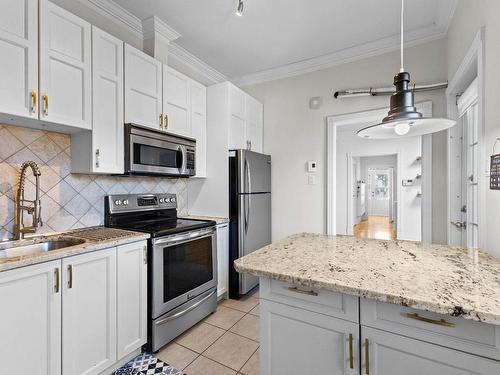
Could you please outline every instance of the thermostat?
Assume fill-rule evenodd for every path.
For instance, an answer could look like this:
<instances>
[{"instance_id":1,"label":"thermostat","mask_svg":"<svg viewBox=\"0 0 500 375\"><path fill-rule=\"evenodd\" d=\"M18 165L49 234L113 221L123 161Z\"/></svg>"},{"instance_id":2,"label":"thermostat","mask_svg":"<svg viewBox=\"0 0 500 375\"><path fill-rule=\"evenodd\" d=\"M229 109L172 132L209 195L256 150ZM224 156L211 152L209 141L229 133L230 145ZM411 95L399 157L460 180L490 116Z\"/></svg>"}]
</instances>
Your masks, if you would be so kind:
<instances>
[{"instance_id":1,"label":"thermostat","mask_svg":"<svg viewBox=\"0 0 500 375\"><path fill-rule=\"evenodd\" d=\"M317 162L313 161L308 161L308 172L316 172L317 170Z\"/></svg>"}]
</instances>

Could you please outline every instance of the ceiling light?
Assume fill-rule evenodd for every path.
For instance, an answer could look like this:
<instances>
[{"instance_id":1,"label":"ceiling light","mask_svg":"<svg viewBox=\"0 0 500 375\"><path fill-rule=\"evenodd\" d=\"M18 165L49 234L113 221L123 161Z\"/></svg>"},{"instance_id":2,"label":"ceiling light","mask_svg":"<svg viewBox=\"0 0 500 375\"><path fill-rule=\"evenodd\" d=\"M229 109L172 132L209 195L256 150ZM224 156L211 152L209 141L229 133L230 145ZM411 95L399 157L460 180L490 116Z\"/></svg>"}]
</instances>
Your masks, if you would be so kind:
<instances>
[{"instance_id":1,"label":"ceiling light","mask_svg":"<svg viewBox=\"0 0 500 375\"><path fill-rule=\"evenodd\" d=\"M414 93L412 89L409 89L410 75L404 68L404 0L401 0L401 66L400 71L394 78L394 85L397 91L391 96L390 103L390 109L387 116L383 119L381 123L364 128L357 132L358 136L365 138L376 139L386 139L415 136L433 133L450 128L456 124L456 121L442 118L424 118L414 105Z\"/></svg>"},{"instance_id":2,"label":"ceiling light","mask_svg":"<svg viewBox=\"0 0 500 375\"><path fill-rule=\"evenodd\" d=\"M243 16L244 6L243 0L239 0L237 8L235 12L235 16L236 15L240 17Z\"/></svg>"}]
</instances>

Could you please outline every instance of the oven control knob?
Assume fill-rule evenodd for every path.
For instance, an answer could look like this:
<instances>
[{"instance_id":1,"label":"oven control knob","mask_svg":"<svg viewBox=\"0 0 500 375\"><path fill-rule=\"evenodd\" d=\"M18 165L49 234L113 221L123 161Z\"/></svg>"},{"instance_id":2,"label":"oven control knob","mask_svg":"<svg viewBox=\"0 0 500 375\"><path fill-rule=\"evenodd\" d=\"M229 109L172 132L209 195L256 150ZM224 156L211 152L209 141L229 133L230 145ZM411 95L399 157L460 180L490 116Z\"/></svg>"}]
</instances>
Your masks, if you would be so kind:
<instances>
[{"instance_id":1,"label":"oven control knob","mask_svg":"<svg viewBox=\"0 0 500 375\"><path fill-rule=\"evenodd\" d=\"M171 203L175 202L176 199L174 198L170 198L170 202L173 202Z\"/></svg>"},{"instance_id":2,"label":"oven control knob","mask_svg":"<svg viewBox=\"0 0 500 375\"><path fill-rule=\"evenodd\" d=\"M122 204L124 205L128 205L129 201L125 199L126 200L123 200Z\"/></svg>"},{"instance_id":3,"label":"oven control knob","mask_svg":"<svg viewBox=\"0 0 500 375\"><path fill-rule=\"evenodd\" d=\"M122 201L120 200L115 200L114 204L117 206L120 206L122 203Z\"/></svg>"},{"instance_id":4,"label":"oven control knob","mask_svg":"<svg viewBox=\"0 0 500 375\"><path fill-rule=\"evenodd\" d=\"M164 201L164 199L163 198L159 198L159 203L163 203Z\"/></svg>"}]
</instances>

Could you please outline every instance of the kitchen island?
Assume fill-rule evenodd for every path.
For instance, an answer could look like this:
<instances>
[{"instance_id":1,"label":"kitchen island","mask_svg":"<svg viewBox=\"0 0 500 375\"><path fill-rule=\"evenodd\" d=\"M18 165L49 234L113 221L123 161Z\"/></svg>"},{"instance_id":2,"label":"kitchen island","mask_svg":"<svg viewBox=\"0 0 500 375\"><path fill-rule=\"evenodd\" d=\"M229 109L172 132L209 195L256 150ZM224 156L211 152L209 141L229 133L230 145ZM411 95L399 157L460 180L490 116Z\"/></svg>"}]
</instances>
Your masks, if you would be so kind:
<instances>
[{"instance_id":1,"label":"kitchen island","mask_svg":"<svg viewBox=\"0 0 500 375\"><path fill-rule=\"evenodd\" d=\"M438 245L422 245L416 242L367 240L346 236L331 236L312 234L299 234L284 239L237 260L235 266L236 270L261 277L261 375L317 373L342 374L500 374L500 261L481 251Z\"/></svg>"}]
</instances>

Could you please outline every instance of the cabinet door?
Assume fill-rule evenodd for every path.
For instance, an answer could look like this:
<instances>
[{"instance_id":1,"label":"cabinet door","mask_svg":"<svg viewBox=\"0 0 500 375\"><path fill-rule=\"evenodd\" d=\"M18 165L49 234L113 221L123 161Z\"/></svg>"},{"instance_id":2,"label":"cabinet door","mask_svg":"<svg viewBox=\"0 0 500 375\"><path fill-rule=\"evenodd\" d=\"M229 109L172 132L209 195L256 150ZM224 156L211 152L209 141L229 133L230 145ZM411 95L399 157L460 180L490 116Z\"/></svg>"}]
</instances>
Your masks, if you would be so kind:
<instances>
[{"instance_id":1,"label":"cabinet door","mask_svg":"<svg viewBox=\"0 0 500 375\"><path fill-rule=\"evenodd\" d=\"M247 95L246 100L246 147L251 150L257 152L262 152L263 146L263 105L255 99Z\"/></svg>"},{"instance_id":2,"label":"cabinet door","mask_svg":"<svg viewBox=\"0 0 500 375\"><path fill-rule=\"evenodd\" d=\"M93 76L93 93L92 97L93 107L92 153L93 157L93 171L99 173L123 173L124 167L124 137L123 114L123 42L93 26L92 30L93 52L92 56Z\"/></svg>"},{"instance_id":3,"label":"cabinet door","mask_svg":"<svg viewBox=\"0 0 500 375\"><path fill-rule=\"evenodd\" d=\"M246 127L246 148L252 151L259 152L261 153L263 150L262 140L263 136L263 128L250 125Z\"/></svg>"},{"instance_id":4,"label":"cabinet door","mask_svg":"<svg viewBox=\"0 0 500 375\"><path fill-rule=\"evenodd\" d=\"M46 121L68 125L84 129L91 129L91 25L78 17L46 0L40 0L40 7L40 98L40 119Z\"/></svg>"},{"instance_id":5,"label":"cabinet door","mask_svg":"<svg viewBox=\"0 0 500 375\"><path fill-rule=\"evenodd\" d=\"M245 138L246 138L245 131L245 121L234 115L230 116L229 140L229 149L246 149L246 145Z\"/></svg>"},{"instance_id":6,"label":"cabinet door","mask_svg":"<svg viewBox=\"0 0 500 375\"><path fill-rule=\"evenodd\" d=\"M157 60L137 49L125 44L124 50L125 86L125 123L133 123L149 127L155 129L162 129L163 118L162 115L162 66L161 62Z\"/></svg>"},{"instance_id":7,"label":"cabinet door","mask_svg":"<svg viewBox=\"0 0 500 375\"><path fill-rule=\"evenodd\" d=\"M218 297L219 297L228 291L228 271L229 265L228 261L229 257L229 241L228 224L217 225L217 258L218 266L217 270L218 276L217 293Z\"/></svg>"},{"instance_id":8,"label":"cabinet door","mask_svg":"<svg viewBox=\"0 0 500 375\"><path fill-rule=\"evenodd\" d=\"M362 347L363 359L361 368L362 374L381 375L419 375L423 374L430 375L496 375L500 373L500 362L462 352L383 331L362 326Z\"/></svg>"},{"instance_id":9,"label":"cabinet door","mask_svg":"<svg viewBox=\"0 0 500 375\"><path fill-rule=\"evenodd\" d=\"M119 246L117 249L117 360L121 359L128 354L144 345L147 340L147 244L146 241Z\"/></svg>"},{"instance_id":10,"label":"cabinet door","mask_svg":"<svg viewBox=\"0 0 500 375\"><path fill-rule=\"evenodd\" d=\"M62 263L63 269L62 277L63 295L62 314L63 318L62 329L62 359L64 375L98 374L116 361L116 247L63 259Z\"/></svg>"},{"instance_id":11,"label":"cabinet door","mask_svg":"<svg viewBox=\"0 0 500 375\"><path fill-rule=\"evenodd\" d=\"M196 177L206 177L206 156L207 152L206 147L206 87L191 80L190 86L191 104L191 137L196 139Z\"/></svg>"},{"instance_id":12,"label":"cabinet door","mask_svg":"<svg viewBox=\"0 0 500 375\"><path fill-rule=\"evenodd\" d=\"M230 92L229 96L230 102L230 114L244 120L246 116L245 100L246 94L242 90L235 86L231 85L229 87Z\"/></svg>"},{"instance_id":13,"label":"cabinet door","mask_svg":"<svg viewBox=\"0 0 500 375\"><path fill-rule=\"evenodd\" d=\"M359 328L358 324L266 300L261 299L260 312L261 334L261 375L316 374L330 374L334 375L349 374L359 374L358 338Z\"/></svg>"},{"instance_id":14,"label":"cabinet door","mask_svg":"<svg viewBox=\"0 0 500 375\"><path fill-rule=\"evenodd\" d=\"M0 373L5 374L26 374L57 375L61 374L61 323L60 260L13 270L0 273L0 299L1 303L0 336Z\"/></svg>"},{"instance_id":15,"label":"cabinet door","mask_svg":"<svg viewBox=\"0 0 500 375\"><path fill-rule=\"evenodd\" d=\"M0 72L0 113L4 113L18 116L38 118L38 103L38 0L3 0L1 4L0 19L0 58L2 62Z\"/></svg>"},{"instance_id":16,"label":"cabinet door","mask_svg":"<svg viewBox=\"0 0 500 375\"><path fill-rule=\"evenodd\" d=\"M165 118L164 123L165 130L171 133L191 137L190 108L190 85L191 79L184 75L165 65L163 67L163 110Z\"/></svg>"}]
</instances>

